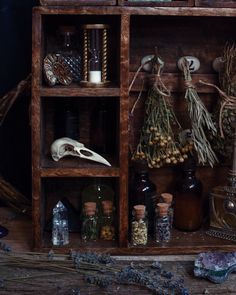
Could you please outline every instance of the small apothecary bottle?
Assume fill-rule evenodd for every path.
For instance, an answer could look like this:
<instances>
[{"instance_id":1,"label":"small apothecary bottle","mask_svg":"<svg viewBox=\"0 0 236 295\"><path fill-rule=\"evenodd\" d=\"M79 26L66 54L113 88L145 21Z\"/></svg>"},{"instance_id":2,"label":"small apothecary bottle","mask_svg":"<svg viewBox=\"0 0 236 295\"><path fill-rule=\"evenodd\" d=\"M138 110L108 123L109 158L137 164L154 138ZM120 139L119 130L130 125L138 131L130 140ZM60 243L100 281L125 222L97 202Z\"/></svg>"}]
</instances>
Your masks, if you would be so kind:
<instances>
[{"instance_id":1,"label":"small apothecary bottle","mask_svg":"<svg viewBox=\"0 0 236 295\"><path fill-rule=\"evenodd\" d=\"M172 229L174 216L173 201L173 195L169 193L162 193L161 196L160 201L164 203L168 204L169 208L168 206L168 214L170 221L170 225Z\"/></svg>"},{"instance_id":2,"label":"small apothecary bottle","mask_svg":"<svg viewBox=\"0 0 236 295\"><path fill-rule=\"evenodd\" d=\"M195 175L196 169L196 163L193 157L191 157L182 165L182 177L177 184L176 188L174 208L174 225L177 229L185 231L194 231L200 228L202 224L203 220L203 210L202 206L203 202L202 197L202 183L197 179Z\"/></svg>"},{"instance_id":3,"label":"small apothecary bottle","mask_svg":"<svg viewBox=\"0 0 236 295\"><path fill-rule=\"evenodd\" d=\"M85 241L90 241L97 240L99 231L98 226L98 219L96 211L96 203L94 202L86 202L85 204L84 202L83 213L82 228L81 232L82 240Z\"/></svg>"},{"instance_id":4,"label":"small apothecary bottle","mask_svg":"<svg viewBox=\"0 0 236 295\"><path fill-rule=\"evenodd\" d=\"M137 246L146 245L148 240L148 222L146 216L146 209L144 205L137 205L133 207L133 216L131 226L131 243L133 246Z\"/></svg>"},{"instance_id":5,"label":"small apothecary bottle","mask_svg":"<svg viewBox=\"0 0 236 295\"><path fill-rule=\"evenodd\" d=\"M52 229L52 244L56 246L63 246L69 244L69 237L68 218L68 213L66 208L63 203L60 200L53 209Z\"/></svg>"},{"instance_id":6,"label":"small apothecary bottle","mask_svg":"<svg viewBox=\"0 0 236 295\"><path fill-rule=\"evenodd\" d=\"M102 201L102 208L103 212L102 216L101 221L100 238L104 240L114 240L115 238L115 228L114 224L113 207L113 202L109 200L104 200L106 201Z\"/></svg>"},{"instance_id":7,"label":"small apothecary bottle","mask_svg":"<svg viewBox=\"0 0 236 295\"><path fill-rule=\"evenodd\" d=\"M155 238L157 243L162 243L169 242L171 238L171 230L170 219L168 213L169 205L165 203L158 203L157 206L156 210L155 227Z\"/></svg>"}]
</instances>

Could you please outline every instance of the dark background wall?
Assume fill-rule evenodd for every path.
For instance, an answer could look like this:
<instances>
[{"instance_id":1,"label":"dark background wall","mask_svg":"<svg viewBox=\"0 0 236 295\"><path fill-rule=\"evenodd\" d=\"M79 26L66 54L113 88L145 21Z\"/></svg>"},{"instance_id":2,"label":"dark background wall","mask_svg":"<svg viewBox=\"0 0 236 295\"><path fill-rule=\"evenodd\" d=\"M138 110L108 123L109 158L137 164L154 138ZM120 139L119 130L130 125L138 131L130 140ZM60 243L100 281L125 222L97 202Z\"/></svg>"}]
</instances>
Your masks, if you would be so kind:
<instances>
[{"instance_id":1,"label":"dark background wall","mask_svg":"<svg viewBox=\"0 0 236 295\"><path fill-rule=\"evenodd\" d=\"M37 0L0 0L0 97L16 86L18 82L25 78L31 71L31 29L32 7L37 4ZM29 114L30 96L21 96L16 102L8 114L3 124L0 128L0 174L8 181L23 193L31 198L31 158L30 137Z\"/></svg>"}]
</instances>

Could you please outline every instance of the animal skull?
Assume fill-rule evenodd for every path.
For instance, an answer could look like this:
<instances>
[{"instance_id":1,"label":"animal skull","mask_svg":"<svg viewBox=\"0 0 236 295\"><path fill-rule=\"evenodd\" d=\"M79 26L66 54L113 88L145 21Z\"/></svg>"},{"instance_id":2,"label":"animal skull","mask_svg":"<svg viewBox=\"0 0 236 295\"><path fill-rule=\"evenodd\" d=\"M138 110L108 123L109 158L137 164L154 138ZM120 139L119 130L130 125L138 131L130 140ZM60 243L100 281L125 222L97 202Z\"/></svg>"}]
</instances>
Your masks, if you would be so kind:
<instances>
[{"instance_id":1,"label":"animal skull","mask_svg":"<svg viewBox=\"0 0 236 295\"><path fill-rule=\"evenodd\" d=\"M62 158L66 156L75 156L86 159L90 160L104 164L108 166L112 166L111 165L108 161L98 154L86 148L85 148L84 144L70 138L64 137L54 141L51 146L51 154L54 161L58 161Z\"/></svg>"}]
</instances>

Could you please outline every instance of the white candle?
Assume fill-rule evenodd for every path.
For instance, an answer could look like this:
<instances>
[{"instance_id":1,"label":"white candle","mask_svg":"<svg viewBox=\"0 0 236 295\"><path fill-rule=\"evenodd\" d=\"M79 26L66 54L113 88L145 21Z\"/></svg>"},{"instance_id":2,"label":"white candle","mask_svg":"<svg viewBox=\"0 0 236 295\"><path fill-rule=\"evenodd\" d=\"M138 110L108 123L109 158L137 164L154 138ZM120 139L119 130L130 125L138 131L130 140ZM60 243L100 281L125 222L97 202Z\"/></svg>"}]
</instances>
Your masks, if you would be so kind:
<instances>
[{"instance_id":1,"label":"white candle","mask_svg":"<svg viewBox=\"0 0 236 295\"><path fill-rule=\"evenodd\" d=\"M96 83L100 83L101 81L101 71L89 71L89 82Z\"/></svg>"}]
</instances>

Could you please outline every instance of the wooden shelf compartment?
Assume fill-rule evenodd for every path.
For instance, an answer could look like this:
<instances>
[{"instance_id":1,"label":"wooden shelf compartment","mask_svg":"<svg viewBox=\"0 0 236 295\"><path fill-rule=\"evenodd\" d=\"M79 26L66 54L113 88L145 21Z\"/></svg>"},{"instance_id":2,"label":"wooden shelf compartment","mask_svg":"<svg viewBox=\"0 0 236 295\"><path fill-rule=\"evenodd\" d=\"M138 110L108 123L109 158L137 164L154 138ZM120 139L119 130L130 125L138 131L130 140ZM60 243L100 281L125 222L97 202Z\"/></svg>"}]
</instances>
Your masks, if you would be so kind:
<instances>
[{"instance_id":1,"label":"wooden shelf compartment","mask_svg":"<svg viewBox=\"0 0 236 295\"><path fill-rule=\"evenodd\" d=\"M62 45L63 40L59 33L60 27L70 26L74 26L76 30L76 38L75 36L76 43L74 46L79 56L81 56L81 77L83 80L83 32L82 25L87 24L106 24L110 26L107 39L108 40L107 71L108 80L115 85L120 85L119 76L120 68L119 70L120 42L120 16L98 15L89 16L81 15L67 15L65 14L61 15L42 15L42 28L41 37L42 41L41 58L41 67L42 71L41 78L41 86L48 86L44 78L43 69L43 59L49 54L59 53L63 50ZM70 90L72 97L76 90L73 85L69 87L61 87L63 93L68 96ZM49 88L46 87L42 89L42 95L46 95L52 93L48 90L55 87ZM81 93L90 93L94 96L94 89L85 88ZM105 88L98 90L99 95L105 95L106 91ZM60 90L55 90L55 95L61 96ZM71 89L66 92L66 88ZM117 88L113 93L117 91Z\"/></svg>"},{"instance_id":2,"label":"wooden shelf compartment","mask_svg":"<svg viewBox=\"0 0 236 295\"><path fill-rule=\"evenodd\" d=\"M114 196L105 196L108 198L113 198L114 202L114 218L116 233L116 240L109 243L101 241L94 243L95 247L104 247L104 244L115 247L118 247L119 237L118 221L120 217L119 214L119 177L60 177L54 176L56 177L44 178L41 179L41 192L42 192L40 204L40 208L36 208L41 212L40 222L36 223L34 229L36 234L35 237L35 248L42 249L49 247L52 247L51 237L52 223L52 210L59 200L63 201L68 210L69 217L70 242L69 248L84 247L86 250L86 244L81 242L82 211L83 203L85 201L83 193L85 188L96 183L100 183L102 185L107 185L111 187L114 192ZM90 195L86 195L86 201L95 201L94 196ZM70 224L74 225L70 228Z\"/></svg>"},{"instance_id":3,"label":"wooden shelf compartment","mask_svg":"<svg viewBox=\"0 0 236 295\"><path fill-rule=\"evenodd\" d=\"M120 88L112 86L97 88L96 87L92 88L82 87L78 85L74 84L73 84L69 86L67 86L41 87L40 91L40 95L44 97L95 97L93 96L100 97L116 97L120 96Z\"/></svg>"},{"instance_id":4,"label":"wooden shelf compartment","mask_svg":"<svg viewBox=\"0 0 236 295\"><path fill-rule=\"evenodd\" d=\"M60 98L47 97L41 99L42 118L41 131L41 141L42 145L41 150L41 167L57 169L70 168L90 169L97 168L107 168L103 171L110 171L109 167L102 164L76 157L68 158L64 158L56 162L51 158L51 144L57 139L64 137L68 137L66 126L66 116L67 108L74 111L73 112L77 122L72 124L77 134L77 138L75 138L78 142L83 143L85 147L103 156L104 152L99 147L104 143L100 140L104 140L106 145L107 153L104 158L111 162L112 168L117 168L119 165L119 123L120 119L119 108L120 101L118 97L111 98L109 97L104 98L88 97L74 97L70 99L66 97ZM109 134L104 138L96 128L97 123L104 124L97 111L103 102L106 106L103 112L107 118L108 122L104 127L106 134Z\"/></svg>"},{"instance_id":5,"label":"wooden shelf compartment","mask_svg":"<svg viewBox=\"0 0 236 295\"><path fill-rule=\"evenodd\" d=\"M154 6L161 7L177 7L190 6L194 6L194 0L177 0L167 1L157 1L153 0L147 1L127 0L118 0L118 4L122 6L146 6L150 7Z\"/></svg>"}]
</instances>

